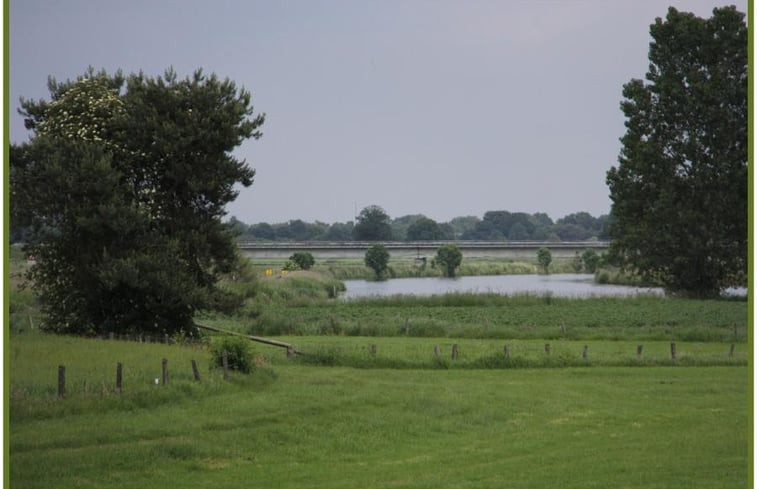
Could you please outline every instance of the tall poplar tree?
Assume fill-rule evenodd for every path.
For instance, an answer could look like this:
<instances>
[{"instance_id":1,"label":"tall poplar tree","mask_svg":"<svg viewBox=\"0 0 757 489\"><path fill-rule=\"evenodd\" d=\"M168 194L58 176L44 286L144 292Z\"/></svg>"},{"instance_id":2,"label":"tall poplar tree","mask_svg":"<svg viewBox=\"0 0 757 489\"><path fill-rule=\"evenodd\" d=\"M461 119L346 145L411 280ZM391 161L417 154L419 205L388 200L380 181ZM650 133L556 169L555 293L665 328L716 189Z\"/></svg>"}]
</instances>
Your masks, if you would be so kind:
<instances>
[{"instance_id":1,"label":"tall poplar tree","mask_svg":"<svg viewBox=\"0 0 757 489\"><path fill-rule=\"evenodd\" d=\"M635 79L624 85L621 108L626 118L626 128L618 165L606 174L612 202L611 253L626 266L662 282L669 292L693 296L708 297L718 295L723 287L740 283L746 275L748 207L747 156L747 30L743 14L732 7L714 9L712 18L703 19L670 7L665 21L659 18L650 26L649 70L644 81Z\"/></svg>"},{"instance_id":2,"label":"tall poplar tree","mask_svg":"<svg viewBox=\"0 0 757 489\"><path fill-rule=\"evenodd\" d=\"M264 115L253 116L250 93L230 82L198 72L182 80L171 70L158 77L111 75L90 69L83 77L62 83L49 79L50 101L22 101L20 111L33 135L29 142L11 147L11 211L15 221L32 228L26 248L37 259L29 274L47 313L46 328L66 333L139 332L162 334L193 330L192 316L198 309L232 309L242 299L216 286L221 275L235 269L239 262L231 231L222 223L226 205L238 195L235 185L251 186L255 171L230 153L248 138L259 138Z\"/></svg>"}]
</instances>

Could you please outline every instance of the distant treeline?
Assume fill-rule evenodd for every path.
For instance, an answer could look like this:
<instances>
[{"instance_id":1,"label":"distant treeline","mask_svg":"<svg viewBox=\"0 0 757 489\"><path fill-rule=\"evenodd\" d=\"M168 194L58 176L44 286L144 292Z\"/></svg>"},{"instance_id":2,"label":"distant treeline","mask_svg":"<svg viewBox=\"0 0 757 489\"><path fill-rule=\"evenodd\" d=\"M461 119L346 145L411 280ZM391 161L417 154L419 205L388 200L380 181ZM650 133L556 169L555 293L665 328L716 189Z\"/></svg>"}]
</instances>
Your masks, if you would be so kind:
<instances>
[{"instance_id":1,"label":"distant treeline","mask_svg":"<svg viewBox=\"0 0 757 489\"><path fill-rule=\"evenodd\" d=\"M528 214L519 212L489 211L481 218L474 216L457 217L447 222L439 223L421 214L407 215L396 218L386 218L391 230L391 239L399 241L447 240L520 241L532 240L543 241L564 241L605 240L609 239L608 229L609 215L594 217L585 212L574 213L554 221L545 213ZM260 223L249 225L232 216L228 223L239 241L336 241L371 240L360 236L360 228L352 221L329 224L322 222L309 223L298 219L282 223Z\"/></svg>"}]
</instances>

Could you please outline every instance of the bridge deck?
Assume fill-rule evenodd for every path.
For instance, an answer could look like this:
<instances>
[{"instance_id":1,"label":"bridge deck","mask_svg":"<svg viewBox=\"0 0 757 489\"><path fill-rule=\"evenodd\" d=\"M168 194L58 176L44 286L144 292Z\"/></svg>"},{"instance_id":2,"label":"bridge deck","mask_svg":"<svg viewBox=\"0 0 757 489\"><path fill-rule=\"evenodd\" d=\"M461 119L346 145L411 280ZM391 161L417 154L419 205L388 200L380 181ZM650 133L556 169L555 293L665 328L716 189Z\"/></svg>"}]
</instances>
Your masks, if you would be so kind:
<instances>
[{"instance_id":1,"label":"bridge deck","mask_svg":"<svg viewBox=\"0 0 757 489\"><path fill-rule=\"evenodd\" d=\"M401 258L412 258L420 256L432 256L442 244L455 244L461 251L464 258L535 258L537 250L544 247L549 249L555 258L571 257L588 249L592 249L599 253L608 249L609 243L604 241L560 242L540 242L528 241L506 242L472 241L417 241L409 242L392 241L380 243L386 247L392 257ZM337 258L362 258L369 247L378 242L332 242L312 241L310 242L240 242L238 246L243 255L252 258L287 258L297 251L309 251L316 259Z\"/></svg>"}]
</instances>

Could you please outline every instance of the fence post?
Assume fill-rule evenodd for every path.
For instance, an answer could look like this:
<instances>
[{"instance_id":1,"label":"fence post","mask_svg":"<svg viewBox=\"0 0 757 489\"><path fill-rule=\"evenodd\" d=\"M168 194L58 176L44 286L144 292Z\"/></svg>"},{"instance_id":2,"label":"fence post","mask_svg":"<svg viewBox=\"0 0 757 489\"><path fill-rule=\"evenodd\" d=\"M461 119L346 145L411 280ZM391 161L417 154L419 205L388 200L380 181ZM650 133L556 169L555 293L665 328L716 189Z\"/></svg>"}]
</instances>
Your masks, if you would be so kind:
<instances>
[{"instance_id":1,"label":"fence post","mask_svg":"<svg viewBox=\"0 0 757 489\"><path fill-rule=\"evenodd\" d=\"M549 343L548 343L546 344L545 345L544 350L546 354L546 355L550 355L551 351L551 347Z\"/></svg>"},{"instance_id":2,"label":"fence post","mask_svg":"<svg viewBox=\"0 0 757 489\"><path fill-rule=\"evenodd\" d=\"M733 357L734 352L735 348L735 343L730 344L729 357Z\"/></svg>"},{"instance_id":3,"label":"fence post","mask_svg":"<svg viewBox=\"0 0 757 489\"><path fill-rule=\"evenodd\" d=\"M643 349L643 345L639 344L641 345L637 345L637 357L641 357Z\"/></svg>"},{"instance_id":4,"label":"fence post","mask_svg":"<svg viewBox=\"0 0 757 489\"><path fill-rule=\"evenodd\" d=\"M292 357L295 355L295 351L293 346L289 345L291 346L288 346L286 351L287 357Z\"/></svg>"},{"instance_id":5,"label":"fence post","mask_svg":"<svg viewBox=\"0 0 757 489\"><path fill-rule=\"evenodd\" d=\"M375 344L371 344L370 347L370 355L373 357L375 357L377 353L377 345Z\"/></svg>"},{"instance_id":6,"label":"fence post","mask_svg":"<svg viewBox=\"0 0 757 489\"><path fill-rule=\"evenodd\" d=\"M199 381L201 380L200 375L200 373L196 362L193 358L191 362L192 367L195 381Z\"/></svg>"},{"instance_id":7,"label":"fence post","mask_svg":"<svg viewBox=\"0 0 757 489\"><path fill-rule=\"evenodd\" d=\"M168 361L165 357L162 360L162 385L165 386L168 384L168 369L167 367Z\"/></svg>"},{"instance_id":8,"label":"fence post","mask_svg":"<svg viewBox=\"0 0 757 489\"><path fill-rule=\"evenodd\" d=\"M65 385L66 381L65 376L66 378L65 372L66 368L62 365L59 365L58 370L58 397L61 399L65 399L66 395L66 390Z\"/></svg>"},{"instance_id":9,"label":"fence post","mask_svg":"<svg viewBox=\"0 0 757 489\"><path fill-rule=\"evenodd\" d=\"M118 362L117 361L116 376L116 390L120 395L122 392L122 363Z\"/></svg>"},{"instance_id":10,"label":"fence post","mask_svg":"<svg viewBox=\"0 0 757 489\"><path fill-rule=\"evenodd\" d=\"M508 344L504 345L504 357L506 358L510 358L510 349Z\"/></svg>"},{"instance_id":11,"label":"fence post","mask_svg":"<svg viewBox=\"0 0 757 489\"><path fill-rule=\"evenodd\" d=\"M436 358L439 358L440 356L440 350L438 345L435 345L434 348L434 354Z\"/></svg>"},{"instance_id":12,"label":"fence post","mask_svg":"<svg viewBox=\"0 0 757 489\"><path fill-rule=\"evenodd\" d=\"M459 355L459 349L458 344L453 344L451 357L453 361L454 360L457 360Z\"/></svg>"},{"instance_id":13,"label":"fence post","mask_svg":"<svg viewBox=\"0 0 757 489\"><path fill-rule=\"evenodd\" d=\"M588 345L584 345L583 349L582 356L585 361L588 361Z\"/></svg>"},{"instance_id":14,"label":"fence post","mask_svg":"<svg viewBox=\"0 0 757 489\"><path fill-rule=\"evenodd\" d=\"M671 359L674 360L676 359L676 346L675 342L671 342L670 347L670 349Z\"/></svg>"},{"instance_id":15,"label":"fence post","mask_svg":"<svg viewBox=\"0 0 757 489\"><path fill-rule=\"evenodd\" d=\"M229 377L228 356L228 352L224 350L222 354L222 362L224 373L224 378L226 381Z\"/></svg>"}]
</instances>

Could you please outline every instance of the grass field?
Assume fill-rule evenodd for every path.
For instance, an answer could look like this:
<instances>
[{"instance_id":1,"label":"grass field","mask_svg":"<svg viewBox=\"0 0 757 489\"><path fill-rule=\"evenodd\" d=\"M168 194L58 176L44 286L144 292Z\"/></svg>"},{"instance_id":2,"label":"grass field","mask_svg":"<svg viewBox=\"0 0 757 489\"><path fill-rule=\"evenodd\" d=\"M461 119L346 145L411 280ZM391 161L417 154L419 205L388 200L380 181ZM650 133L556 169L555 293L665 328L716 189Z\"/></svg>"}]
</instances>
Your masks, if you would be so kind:
<instances>
[{"instance_id":1,"label":"grass field","mask_svg":"<svg viewBox=\"0 0 757 489\"><path fill-rule=\"evenodd\" d=\"M193 347L144 344L26 334L13 337L10 350L11 376L10 473L12 488L79 487L83 488L242 487L523 487L734 488L747 486L749 406L747 367L613 367L488 370L452 369L448 370L317 368L288 361L278 350L258 348L258 353L272 358L272 363L249 376L234 374L229 382L210 368L206 351ZM65 363L70 384L67 400L55 399L57 364ZM112 388L116 360L124 364L124 392L119 395ZM155 386L162 358L168 358L171 372L169 386ZM200 362L203 381L195 384L188 364L193 357ZM378 350L394 351L387 342Z\"/></svg>"},{"instance_id":2,"label":"grass field","mask_svg":"<svg viewBox=\"0 0 757 489\"><path fill-rule=\"evenodd\" d=\"M334 297L342 284L331 275L320 271L292 273L281 279L258 279L225 284L247 297L243 310L232 316L203 313L198 322L292 342L303 355L288 358L280 348L256 346L254 373L223 378L222 370L213 367L207 338L200 344L154 344L46 335L38 331L42 316L32 291L18 289L24 264L16 263L11 300L10 341L5 345L9 369L9 476L11 488L154 488L171 487L394 488L469 487L548 488L740 488L749 485L750 379L746 301L698 301L655 297L570 299L533 296L455 295L425 298L393 298L344 301ZM58 365L66 366L66 399L57 398ZM123 364L123 393L115 392L116 362ZM169 385L157 384L163 358L168 361ZM190 361L198 362L202 380L195 382ZM677 359L671 359L670 342L676 342ZM459 358L451 359L452 345L459 347Z\"/></svg>"},{"instance_id":3,"label":"grass field","mask_svg":"<svg viewBox=\"0 0 757 489\"><path fill-rule=\"evenodd\" d=\"M429 297L399 297L364 299L344 301L327 297L332 282L315 282L318 286L305 288L301 277L294 275L283 279L260 279L243 311L233 316L205 315L198 318L203 322L259 335L296 335L395 336L509 339L558 339L613 340L746 341L747 301L721 300L693 300L648 296L624 298L601 298L571 299L530 295L502 296L494 294L452 294Z\"/></svg>"}]
</instances>

